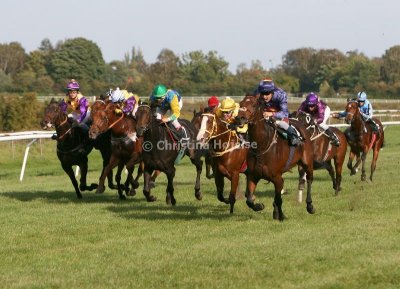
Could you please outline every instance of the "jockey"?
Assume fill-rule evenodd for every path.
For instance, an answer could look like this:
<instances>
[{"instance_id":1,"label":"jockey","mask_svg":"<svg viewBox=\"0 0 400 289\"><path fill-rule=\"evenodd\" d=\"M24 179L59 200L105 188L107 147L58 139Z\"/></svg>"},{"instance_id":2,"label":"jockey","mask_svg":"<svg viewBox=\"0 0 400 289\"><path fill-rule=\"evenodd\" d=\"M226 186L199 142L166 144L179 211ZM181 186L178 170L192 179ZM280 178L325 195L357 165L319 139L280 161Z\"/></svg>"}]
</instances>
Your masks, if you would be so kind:
<instances>
[{"instance_id":1,"label":"jockey","mask_svg":"<svg viewBox=\"0 0 400 289\"><path fill-rule=\"evenodd\" d=\"M371 103L367 100L367 94L364 92L358 92L357 97L357 101L359 109L361 115L363 120L371 125L371 127L374 133L379 133L379 128L378 126L372 118L373 116L373 111ZM345 117L347 113L346 111L342 111L344 112L334 113L333 112L332 117L338 118Z\"/></svg>"},{"instance_id":2,"label":"jockey","mask_svg":"<svg viewBox=\"0 0 400 289\"><path fill-rule=\"evenodd\" d=\"M165 123L171 123L180 134L181 141L188 141L189 139L185 127L181 125L178 119L183 105L182 99L180 95L177 91L171 89L167 89L163 84L157 84L153 89L152 94L150 97L150 107L156 106L156 118L160 120ZM168 111L171 113L169 117L165 116Z\"/></svg>"},{"instance_id":3,"label":"jockey","mask_svg":"<svg viewBox=\"0 0 400 289\"><path fill-rule=\"evenodd\" d=\"M228 97L226 97L221 103L220 107L217 108L215 113L221 120L229 124L228 127L229 129L234 130L238 133L238 135L242 142L246 142L246 136L248 128L248 125L246 124L242 126L238 126L234 124L233 123L239 111L240 105L233 100L232 98Z\"/></svg>"},{"instance_id":4,"label":"jockey","mask_svg":"<svg viewBox=\"0 0 400 289\"><path fill-rule=\"evenodd\" d=\"M138 107L139 100L139 96L136 95L126 90L121 90L117 87L111 94L110 99L112 103L120 103L122 108L118 108L114 110L117 115L121 115L123 113L126 115L131 115L129 116L135 117L136 112Z\"/></svg>"},{"instance_id":5,"label":"jockey","mask_svg":"<svg viewBox=\"0 0 400 289\"><path fill-rule=\"evenodd\" d=\"M89 104L87 100L80 92L80 87L78 82L72 79L67 83L66 91L67 90L66 98L60 102L60 108L64 113L68 113L68 118L73 120L74 124L72 125L76 125L80 128L85 132L89 132L89 126L87 123L90 117L90 113ZM51 139L55 139L54 135Z\"/></svg>"},{"instance_id":6,"label":"jockey","mask_svg":"<svg viewBox=\"0 0 400 289\"><path fill-rule=\"evenodd\" d=\"M364 92L359 92L357 95L357 100L359 109L362 117L364 121L370 124L372 129L374 133L379 133L379 129L377 124L376 124L372 118L373 116L373 111L371 103L367 99L367 94Z\"/></svg>"},{"instance_id":7,"label":"jockey","mask_svg":"<svg viewBox=\"0 0 400 289\"><path fill-rule=\"evenodd\" d=\"M272 117L276 120L276 124L282 129L286 131L289 140L289 144L295 146L301 143L301 140L294 129L288 124L288 115L287 94L283 89L276 87L272 79L268 78L260 81L259 85L256 91L256 94L259 95L259 102L264 108L263 115L265 119Z\"/></svg>"},{"instance_id":8,"label":"jockey","mask_svg":"<svg viewBox=\"0 0 400 289\"><path fill-rule=\"evenodd\" d=\"M208 107L205 109L209 112L214 112L212 113L216 112L216 110L220 107L220 103L217 97L215 96L211 96L208 100Z\"/></svg>"},{"instance_id":9,"label":"jockey","mask_svg":"<svg viewBox=\"0 0 400 289\"><path fill-rule=\"evenodd\" d=\"M331 145L332 144L336 146L339 146L340 144L338 137L337 137L326 123L330 116L330 109L328 105L324 102L314 93L307 94L306 100L302 102L297 112L304 112L310 114L313 118L316 124L321 128L322 128L331 141Z\"/></svg>"}]
</instances>

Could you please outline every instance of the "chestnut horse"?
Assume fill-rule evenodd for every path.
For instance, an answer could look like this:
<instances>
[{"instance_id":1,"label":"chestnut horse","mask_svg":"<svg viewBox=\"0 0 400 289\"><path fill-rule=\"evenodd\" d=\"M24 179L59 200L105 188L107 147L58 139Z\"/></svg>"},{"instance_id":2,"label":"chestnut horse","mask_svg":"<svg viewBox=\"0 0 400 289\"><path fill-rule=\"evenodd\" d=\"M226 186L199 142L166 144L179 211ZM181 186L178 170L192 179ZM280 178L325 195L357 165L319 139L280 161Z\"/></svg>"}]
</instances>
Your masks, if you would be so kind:
<instances>
[{"instance_id":1,"label":"chestnut horse","mask_svg":"<svg viewBox=\"0 0 400 289\"><path fill-rule=\"evenodd\" d=\"M214 178L214 174L212 171L212 158L210 153L208 149L204 149L202 152L204 157L206 168L206 177L209 179ZM202 115L205 111L207 109L200 108L200 110L199 112L193 111L193 117L191 121L197 130L199 130L201 125Z\"/></svg>"},{"instance_id":2,"label":"chestnut horse","mask_svg":"<svg viewBox=\"0 0 400 289\"><path fill-rule=\"evenodd\" d=\"M284 181L281 175L299 164L306 173L307 183L307 191L306 206L308 213L313 214L315 210L312 203L311 190L313 178L313 145L310 139L310 134L300 122L296 121L291 122L303 137L303 144L296 146L289 146L288 141L279 135L276 125L272 118L265 120L263 116L264 109L258 102L256 97L250 96L246 96L246 98L240 102L241 109L237 118L241 124L245 123L249 123L249 139L252 144L249 150L247 160L248 177L247 178L247 205L257 212L265 208L263 204L254 202L254 192L260 179L265 179L273 183L275 190L273 206L273 219L277 219L283 221L285 217L282 208L282 199L281 192L283 188Z\"/></svg>"},{"instance_id":3,"label":"chestnut horse","mask_svg":"<svg viewBox=\"0 0 400 289\"><path fill-rule=\"evenodd\" d=\"M365 182L366 178L365 162L367 154L372 148L373 152L373 156L371 165L370 180L372 182L373 174L376 168L376 164L380 150L384 142L384 136L383 125L377 118L372 118L379 127L379 133L377 134L373 132L371 126L363 120L359 110L357 101L348 101L346 108L346 121L350 126L345 133L351 149L347 166L350 170L352 175L356 174L356 173L361 162L362 162L362 169L361 180ZM352 162L356 156L356 163L352 167Z\"/></svg>"},{"instance_id":4,"label":"chestnut horse","mask_svg":"<svg viewBox=\"0 0 400 289\"><path fill-rule=\"evenodd\" d=\"M138 107L136 114L137 124L137 136L144 136L143 151L142 155L144 164L144 186L143 193L148 201L156 201L155 197L151 195L150 176L154 170L159 170L165 173L167 177L168 183L166 190L166 203L175 205L176 201L174 195L174 191L173 180L175 176L175 168L174 163L177 158L180 151L183 147L180 142L176 141L172 135L172 131L167 124L156 119L151 107L144 104ZM184 149L185 154L189 156L191 161L196 167L197 175L195 185L195 196L198 200L202 200L202 194L200 190L200 178L202 167L201 152L194 147L196 144L192 142L196 139L197 131L190 121L183 119L179 119L181 125L185 127L187 133L190 140L188 144L190 146Z\"/></svg>"},{"instance_id":5,"label":"chestnut horse","mask_svg":"<svg viewBox=\"0 0 400 289\"><path fill-rule=\"evenodd\" d=\"M91 115L93 122L89 131L89 137L92 139L96 139L102 134L111 131L111 137L112 153L111 158L100 179L96 193L104 193L104 183L105 177L112 169L118 165L118 170L116 176L116 180L118 188L119 199L126 199L122 192L121 179L121 173L124 166L126 166L128 173L124 187L126 195L135 195L137 187L139 186L138 179L141 175L140 167L136 179L133 179L133 173L135 165L141 162L142 140L138 138L135 138L136 132L136 121L131 117L124 114L118 115L115 114L115 110L120 105L109 102L108 103L98 104L98 109L92 111ZM132 188L129 192L129 184L133 185Z\"/></svg>"},{"instance_id":6,"label":"chestnut horse","mask_svg":"<svg viewBox=\"0 0 400 289\"><path fill-rule=\"evenodd\" d=\"M57 134L57 155L63 169L69 177L74 187L77 196L80 200L82 197L81 191L96 189L98 185L93 183L89 186L87 185L86 180L88 168L88 154L93 150L93 142L90 142L87 134L80 128L71 124L67 116L61 109L58 102L52 99L48 106L46 107L43 119L41 123L42 128L45 129L55 127ZM72 166L74 165L78 165L80 169L80 174L81 174L79 187ZM98 144L98 148L107 148L107 143Z\"/></svg>"},{"instance_id":7,"label":"chestnut horse","mask_svg":"<svg viewBox=\"0 0 400 289\"><path fill-rule=\"evenodd\" d=\"M202 114L201 126L197 136L197 140L208 146L213 158L213 169L218 199L220 201L230 205L230 213L233 213L233 210L236 199L236 195L239 182L239 174L244 173L249 146L242 144L235 131L230 130L228 127L229 123L223 121L213 113L205 113ZM224 186L224 177L228 178L231 182L231 187L229 197L229 199L226 199L223 194Z\"/></svg>"},{"instance_id":8,"label":"chestnut horse","mask_svg":"<svg viewBox=\"0 0 400 289\"><path fill-rule=\"evenodd\" d=\"M336 134L341 145L337 146L331 145L329 137L324 132L314 121L311 115L305 112L300 111L292 114L292 117L298 120L310 131L312 140L314 147L314 170L323 168L327 169L331 178L335 194L337 195L341 189L342 169L347 150L347 141L344 133L337 128L333 127L329 128ZM302 202L302 193L304 189L305 172L299 166L299 172L300 176L299 181L299 186L298 201ZM334 169L332 165L332 159L334 162Z\"/></svg>"}]
</instances>

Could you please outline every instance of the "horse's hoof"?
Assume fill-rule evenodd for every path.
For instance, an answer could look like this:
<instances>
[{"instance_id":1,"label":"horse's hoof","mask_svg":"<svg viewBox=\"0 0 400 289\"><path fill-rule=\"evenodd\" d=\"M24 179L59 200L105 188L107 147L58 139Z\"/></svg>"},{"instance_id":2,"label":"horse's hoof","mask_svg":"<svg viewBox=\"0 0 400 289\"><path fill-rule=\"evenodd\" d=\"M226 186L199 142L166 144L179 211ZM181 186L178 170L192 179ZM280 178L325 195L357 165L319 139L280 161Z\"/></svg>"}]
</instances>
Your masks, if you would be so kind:
<instances>
[{"instance_id":1,"label":"horse's hoof","mask_svg":"<svg viewBox=\"0 0 400 289\"><path fill-rule=\"evenodd\" d=\"M154 196L150 195L148 196L146 196L146 201L149 202L154 202L158 199Z\"/></svg>"},{"instance_id":2,"label":"horse's hoof","mask_svg":"<svg viewBox=\"0 0 400 289\"><path fill-rule=\"evenodd\" d=\"M105 189L103 186L98 186L98 187L95 193L97 194L101 194L104 193Z\"/></svg>"},{"instance_id":3,"label":"horse's hoof","mask_svg":"<svg viewBox=\"0 0 400 289\"><path fill-rule=\"evenodd\" d=\"M126 194L129 196L135 196L136 194L136 189L132 189Z\"/></svg>"},{"instance_id":4,"label":"horse's hoof","mask_svg":"<svg viewBox=\"0 0 400 289\"><path fill-rule=\"evenodd\" d=\"M195 192L195 198L198 200L202 200L203 196L201 192L199 191L197 192Z\"/></svg>"},{"instance_id":5,"label":"horse's hoof","mask_svg":"<svg viewBox=\"0 0 400 289\"><path fill-rule=\"evenodd\" d=\"M77 198L80 199L82 199L83 198L81 194L77 194Z\"/></svg>"},{"instance_id":6,"label":"horse's hoof","mask_svg":"<svg viewBox=\"0 0 400 289\"><path fill-rule=\"evenodd\" d=\"M221 202L226 203L224 204L229 204L229 199L224 197L223 195L217 195L218 200Z\"/></svg>"},{"instance_id":7,"label":"horse's hoof","mask_svg":"<svg viewBox=\"0 0 400 289\"><path fill-rule=\"evenodd\" d=\"M208 179L210 179L214 178L214 174L209 174L211 175L206 175L207 180Z\"/></svg>"},{"instance_id":8,"label":"horse's hoof","mask_svg":"<svg viewBox=\"0 0 400 289\"><path fill-rule=\"evenodd\" d=\"M279 212L277 211L273 211L273 219L276 220L280 220Z\"/></svg>"},{"instance_id":9,"label":"horse's hoof","mask_svg":"<svg viewBox=\"0 0 400 289\"><path fill-rule=\"evenodd\" d=\"M172 205L173 207L176 203L176 201L174 197L172 197L168 194L166 197L166 204L168 205Z\"/></svg>"},{"instance_id":10,"label":"horse's hoof","mask_svg":"<svg viewBox=\"0 0 400 289\"><path fill-rule=\"evenodd\" d=\"M312 206L307 206L307 212L310 214L314 214L315 212L315 210L313 206L311 205Z\"/></svg>"},{"instance_id":11,"label":"horse's hoof","mask_svg":"<svg viewBox=\"0 0 400 289\"><path fill-rule=\"evenodd\" d=\"M126 200L126 197L123 195L119 195L119 199L122 200Z\"/></svg>"}]
</instances>

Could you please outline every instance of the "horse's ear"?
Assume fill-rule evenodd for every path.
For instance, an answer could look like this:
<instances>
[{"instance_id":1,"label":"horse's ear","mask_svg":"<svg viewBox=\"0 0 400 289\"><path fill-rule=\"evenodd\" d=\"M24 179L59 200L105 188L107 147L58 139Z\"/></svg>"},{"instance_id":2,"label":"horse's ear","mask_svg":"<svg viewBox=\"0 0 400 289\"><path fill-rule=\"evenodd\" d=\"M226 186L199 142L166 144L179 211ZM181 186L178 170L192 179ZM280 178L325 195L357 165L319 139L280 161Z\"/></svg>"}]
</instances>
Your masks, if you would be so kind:
<instances>
[{"instance_id":1,"label":"horse's ear","mask_svg":"<svg viewBox=\"0 0 400 289\"><path fill-rule=\"evenodd\" d=\"M196 112L197 114L196 110L197 109L193 109L193 116L196 116Z\"/></svg>"}]
</instances>

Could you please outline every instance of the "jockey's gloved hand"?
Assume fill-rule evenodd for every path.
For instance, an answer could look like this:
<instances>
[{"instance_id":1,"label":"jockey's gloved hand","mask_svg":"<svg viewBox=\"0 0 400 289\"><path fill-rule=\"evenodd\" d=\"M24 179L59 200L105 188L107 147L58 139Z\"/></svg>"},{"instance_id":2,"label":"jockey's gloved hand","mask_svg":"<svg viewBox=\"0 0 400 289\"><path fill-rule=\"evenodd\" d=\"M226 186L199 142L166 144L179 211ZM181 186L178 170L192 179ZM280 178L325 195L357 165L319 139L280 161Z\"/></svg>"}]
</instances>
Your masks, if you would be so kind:
<instances>
[{"instance_id":1,"label":"jockey's gloved hand","mask_svg":"<svg viewBox=\"0 0 400 289\"><path fill-rule=\"evenodd\" d=\"M228 129L232 130L236 130L237 129L237 125L232 123L228 125Z\"/></svg>"},{"instance_id":2,"label":"jockey's gloved hand","mask_svg":"<svg viewBox=\"0 0 400 289\"><path fill-rule=\"evenodd\" d=\"M68 114L67 116L67 120L71 125L74 121L74 118L72 114Z\"/></svg>"},{"instance_id":3,"label":"jockey's gloved hand","mask_svg":"<svg viewBox=\"0 0 400 289\"><path fill-rule=\"evenodd\" d=\"M114 112L115 112L116 115L121 115L122 114L122 110L118 108L116 108Z\"/></svg>"}]
</instances>

